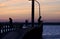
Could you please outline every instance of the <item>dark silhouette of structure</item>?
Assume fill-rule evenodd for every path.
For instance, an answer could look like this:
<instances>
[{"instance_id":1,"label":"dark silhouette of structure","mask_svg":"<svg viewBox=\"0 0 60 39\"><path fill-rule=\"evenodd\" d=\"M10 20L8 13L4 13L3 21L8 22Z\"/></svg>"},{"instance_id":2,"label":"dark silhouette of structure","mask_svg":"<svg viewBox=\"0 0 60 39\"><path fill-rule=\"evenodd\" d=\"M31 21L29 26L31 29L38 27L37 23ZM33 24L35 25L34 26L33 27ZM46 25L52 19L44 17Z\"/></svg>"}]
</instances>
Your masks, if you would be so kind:
<instances>
[{"instance_id":1,"label":"dark silhouette of structure","mask_svg":"<svg viewBox=\"0 0 60 39\"><path fill-rule=\"evenodd\" d=\"M14 37L14 33L15 33L15 36L16 34L20 34L16 36L17 37L17 39L22 38L22 39L42 39L42 30L44 29L42 28L44 26L42 25L42 21L40 20L41 19L41 17L39 17L39 23L40 23L37 27L30 27L30 28L26 28L24 29L24 28L22 28L23 24L19 24L17 23L15 24L13 23L12 18L9 18L9 26L10 26L10 28L14 28L15 30L9 30L9 31L6 31L3 33L4 35L2 36L2 38L6 39L6 37L5 36L7 36L8 39L11 37L8 37L8 36L11 36L12 38L16 38ZM6 27L6 25L7 25L7 28L4 28L5 31L6 29L8 30L9 28L8 28L8 24L5 24L1 26L5 26ZM28 20L25 20L26 23L26 26L28 26ZM10 35L10 33L9 32L11 32L11 31L14 32ZM18 29L16 29L14 28L16 26L16 28L18 27ZM13 24L16 25L13 27ZM39 28L38 26L40 26ZM17 33L15 33L16 31ZM19 29L19 28L21 28ZM9 35L8 34L9 33ZM5 34L4 33L5 33ZM13 35L13 36L12 35ZM1 37L0 38L1 38Z\"/></svg>"},{"instance_id":2,"label":"dark silhouette of structure","mask_svg":"<svg viewBox=\"0 0 60 39\"><path fill-rule=\"evenodd\" d=\"M23 24L20 24L19 29L22 29L23 28Z\"/></svg>"},{"instance_id":3,"label":"dark silhouette of structure","mask_svg":"<svg viewBox=\"0 0 60 39\"><path fill-rule=\"evenodd\" d=\"M29 35L27 34L29 36L28 38L26 37L26 39L32 39L33 38L33 39L38 39L39 38L39 39L42 39L43 25L41 20L41 16L38 18L38 27L37 27L36 28L34 27L34 2L35 0L32 0L32 27L34 27L33 29L31 30L31 32L29 32L30 34ZM40 12L39 12L39 15L40 15ZM39 6L39 7L41 7ZM35 35L37 35L35 36ZM41 36L39 37L39 36ZM39 11L40 11L40 10ZM36 32L37 31L37 32ZM32 35L32 36L31 36Z\"/></svg>"},{"instance_id":4,"label":"dark silhouette of structure","mask_svg":"<svg viewBox=\"0 0 60 39\"><path fill-rule=\"evenodd\" d=\"M3 27L3 26L0 22L0 39L1 39L3 34L2 34L1 30Z\"/></svg>"},{"instance_id":5,"label":"dark silhouette of structure","mask_svg":"<svg viewBox=\"0 0 60 39\"><path fill-rule=\"evenodd\" d=\"M0 25L0 39L1 37L1 29L2 27L0 23Z\"/></svg>"}]
</instances>

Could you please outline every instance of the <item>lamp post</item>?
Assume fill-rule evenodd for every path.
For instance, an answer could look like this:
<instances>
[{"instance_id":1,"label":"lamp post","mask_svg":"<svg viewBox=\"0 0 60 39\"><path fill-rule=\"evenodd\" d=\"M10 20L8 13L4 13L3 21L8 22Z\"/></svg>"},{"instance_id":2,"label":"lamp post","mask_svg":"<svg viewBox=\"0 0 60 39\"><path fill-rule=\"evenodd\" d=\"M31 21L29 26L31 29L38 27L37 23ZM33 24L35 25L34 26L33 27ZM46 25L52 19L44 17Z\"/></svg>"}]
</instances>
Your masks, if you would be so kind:
<instances>
[{"instance_id":1,"label":"lamp post","mask_svg":"<svg viewBox=\"0 0 60 39\"><path fill-rule=\"evenodd\" d=\"M32 0L32 15L31 19L32 23L32 27L34 27L34 0Z\"/></svg>"},{"instance_id":2,"label":"lamp post","mask_svg":"<svg viewBox=\"0 0 60 39\"><path fill-rule=\"evenodd\" d=\"M41 16L40 9L40 4L37 0L33 0L36 1L38 3L39 9L39 18ZM30 0L28 1L33 1L31 0Z\"/></svg>"},{"instance_id":3,"label":"lamp post","mask_svg":"<svg viewBox=\"0 0 60 39\"><path fill-rule=\"evenodd\" d=\"M34 0L32 0L32 27L34 27Z\"/></svg>"},{"instance_id":4,"label":"lamp post","mask_svg":"<svg viewBox=\"0 0 60 39\"><path fill-rule=\"evenodd\" d=\"M40 3L36 0L37 4L38 2L39 8L39 18L41 16L40 9Z\"/></svg>"}]
</instances>

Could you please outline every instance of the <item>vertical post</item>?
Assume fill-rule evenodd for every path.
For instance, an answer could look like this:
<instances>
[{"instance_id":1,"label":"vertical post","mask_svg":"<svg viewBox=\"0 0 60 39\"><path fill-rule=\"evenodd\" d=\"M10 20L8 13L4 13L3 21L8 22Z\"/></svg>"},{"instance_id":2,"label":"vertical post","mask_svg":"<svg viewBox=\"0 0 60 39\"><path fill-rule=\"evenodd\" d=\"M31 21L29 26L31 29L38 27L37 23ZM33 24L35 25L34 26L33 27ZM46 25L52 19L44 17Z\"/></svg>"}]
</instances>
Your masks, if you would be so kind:
<instances>
[{"instance_id":1,"label":"vertical post","mask_svg":"<svg viewBox=\"0 0 60 39\"><path fill-rule=\"evenodd\" d=\"M1 39L1 24L0 26L0 39Z\"/></svg>"},{"instance_id":2,"label":"vertical post","mask_svg":"<svg viewBox=\"0 0 60 39\"><path fill-rule=\"evenodd\" d=\"M40 3L39 6L39 18L41 16L40 9Z\"/></svg>"},{"instance_id":3,"label":"vertical post","mask_svg":"<svg viewBox=\"0 0 60 39\"><path fill-rule=\"evenodd\" d=\"M34 0L32 0L32 27L34 27Z\"/></svg>"}]
</instances>

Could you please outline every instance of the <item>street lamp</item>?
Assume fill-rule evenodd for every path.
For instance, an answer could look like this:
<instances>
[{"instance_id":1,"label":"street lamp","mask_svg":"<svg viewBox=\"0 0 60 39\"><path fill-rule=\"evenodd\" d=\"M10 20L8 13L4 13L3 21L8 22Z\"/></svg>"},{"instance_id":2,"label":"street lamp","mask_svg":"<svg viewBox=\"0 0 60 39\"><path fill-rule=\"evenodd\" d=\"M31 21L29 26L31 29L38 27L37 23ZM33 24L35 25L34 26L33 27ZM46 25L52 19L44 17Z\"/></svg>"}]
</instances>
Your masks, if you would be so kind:
<instances>
[{"instance_id":1,"label":"street lamp","mask_svg":"<svg viewBox=\"0 0 60 39\"><path fill-rule=\"evenodd\" d=\"M32 27L34 27L34 0L30 0L32 1L32 13L31 17L32 15L31 19L32 23Z\"/></svg>"},{"instance_id":2,"label":"street lamp","mask_svg":"<svg viewBox=\"0 0 60 39\"><path fill-rule=\"evenodd\" d=\"M33 0L35 1L38 3L39 7L39 18L41 16L40 11L40 4L37 0ZM32 0L28 0L31 1L32 1Z\"/></svg>"}]
</instances>

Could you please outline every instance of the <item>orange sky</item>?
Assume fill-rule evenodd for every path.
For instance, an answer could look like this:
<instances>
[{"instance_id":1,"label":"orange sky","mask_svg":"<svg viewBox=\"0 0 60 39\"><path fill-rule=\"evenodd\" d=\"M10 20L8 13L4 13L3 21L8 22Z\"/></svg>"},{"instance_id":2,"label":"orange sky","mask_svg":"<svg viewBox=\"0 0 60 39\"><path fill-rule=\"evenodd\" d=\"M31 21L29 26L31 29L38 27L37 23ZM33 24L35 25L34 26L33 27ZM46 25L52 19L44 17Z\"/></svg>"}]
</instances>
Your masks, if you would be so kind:
<instances>
[{"instance_id":1,"label":"orange sky","mask_svg":"<svg viewBox=\"0 0 60 39\"><path fill-rule=\"evenodd\" d=\"M21 21L25 21L25 19L29 19L27 20L31 21L31 2L30 2L27 0L0 0L0 21L4 21L2 20L7 21L9 17L13 18L14 21L18 21L16 20ZM36 0L40 2L41 6L41 13L42 19L43 21L52 22L60 22L59 19L60 21L60 0ZM35 18L36 22L38 18L39 13L38 15L38 5L35 1Z\"/></svg>"}]
</instances>

